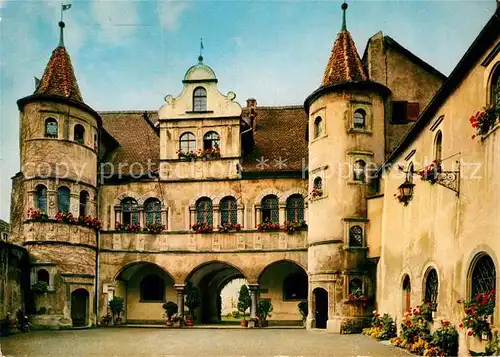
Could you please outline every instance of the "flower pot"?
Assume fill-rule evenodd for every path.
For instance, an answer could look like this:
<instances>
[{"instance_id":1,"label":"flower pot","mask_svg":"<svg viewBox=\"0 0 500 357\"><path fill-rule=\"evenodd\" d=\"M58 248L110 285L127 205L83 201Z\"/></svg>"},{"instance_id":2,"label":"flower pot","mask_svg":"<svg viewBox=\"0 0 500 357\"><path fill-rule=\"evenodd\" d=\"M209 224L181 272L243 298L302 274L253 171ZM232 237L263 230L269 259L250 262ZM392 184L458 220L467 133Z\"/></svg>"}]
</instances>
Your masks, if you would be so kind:
<instances>
[{"instance_id":1,"label":"flower pot","mask_svg":"<svg viewBox=\"0 0 500 357\"><path fill-rule=\"evenodd\" d=\"M118 317L117 319L116 317L115 324L116 325L121 325L122 321L122 319Z\"/></svg>"},{"instance_id":2,"label":"flower pot","mask_svg":"<svg viewBox=\"0 0 500 357\"><path fill-rule=\"evenodd\" d=\"M248 327L248 322L247 320L243 320L240 322L240 326L242 327L246 327L244 328Z\"/></svg>"},{"instance_id":3,"label":"flower pot","mask_svg":"<svg viewBox=\"0 0 500 357\"><path fill-rule=\"evenodd\" d=\"M192 319L186 319L185 322L187 327L193 327L194 323Z\"/></svg>"},{"instance_id":4,"label":"flower pot","mask_svg":"<svg viewBox=\"0 0 500 357\"><path fill-rule=\"evenodd\" d=\"M171 320L167 320L166 322L166 326L168 327L172 327L173 326L173 322Z\"/></svg>"}]
</instances>

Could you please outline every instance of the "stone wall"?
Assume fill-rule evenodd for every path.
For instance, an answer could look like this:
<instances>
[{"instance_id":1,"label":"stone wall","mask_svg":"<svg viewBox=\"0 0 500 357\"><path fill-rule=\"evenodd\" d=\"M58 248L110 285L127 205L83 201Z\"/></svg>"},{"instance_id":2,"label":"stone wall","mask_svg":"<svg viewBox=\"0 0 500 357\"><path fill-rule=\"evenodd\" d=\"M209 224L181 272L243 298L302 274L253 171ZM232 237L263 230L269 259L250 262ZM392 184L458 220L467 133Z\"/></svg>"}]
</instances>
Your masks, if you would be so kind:
<instances>
[{"instance_id":1,"label":"stone wall","mask_svg":"<svg viewBox=\"0 0 500 357\"><path fill-rule=\"evenodd\" d=\"M28 255L25 249L9 243L0 241L0 321L5 318L7 314L10 314L11 318L15 318L18 310L26 311L25 308L27 296L27 292L29 287L29 266Z\"/></svg>"}]
</instances>

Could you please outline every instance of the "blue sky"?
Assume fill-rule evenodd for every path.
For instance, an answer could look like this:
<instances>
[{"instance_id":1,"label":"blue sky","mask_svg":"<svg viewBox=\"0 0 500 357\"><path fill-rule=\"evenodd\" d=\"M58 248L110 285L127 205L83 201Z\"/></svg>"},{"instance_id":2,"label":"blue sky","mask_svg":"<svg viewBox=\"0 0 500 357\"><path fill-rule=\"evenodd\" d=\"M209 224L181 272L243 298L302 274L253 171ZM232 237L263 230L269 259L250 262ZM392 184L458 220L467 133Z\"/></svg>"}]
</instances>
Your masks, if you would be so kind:
<instances>
[{"instance_id":1,"label":"blue sky","mask_svg":"<svg viewBox=\"0 0 500 357\"><path fill-rule=\"evenodd\" d=\"M166 94L179 94L184 71L197 61L200 36L204 39L204 61L214 69L219 79L219 89L224 93L234 91L243 106L247 97L255 97L260 105L302 104L305 97L318 87L335 37L341 26L340 1L150 1L72 1L72 8L64 13L66 25L65 40L85 102L97 110L159 109ZM347 24L361 54L369 37L380 30L444 73L448 75L494 11L495 0L483 1L350 1ZM19 169L19 116L15 100L33 93L35 76L40 77L52 51L58 44L59 1L0 1L0 219L9 220L11 178Z\"/></svg>"}]
</instances>

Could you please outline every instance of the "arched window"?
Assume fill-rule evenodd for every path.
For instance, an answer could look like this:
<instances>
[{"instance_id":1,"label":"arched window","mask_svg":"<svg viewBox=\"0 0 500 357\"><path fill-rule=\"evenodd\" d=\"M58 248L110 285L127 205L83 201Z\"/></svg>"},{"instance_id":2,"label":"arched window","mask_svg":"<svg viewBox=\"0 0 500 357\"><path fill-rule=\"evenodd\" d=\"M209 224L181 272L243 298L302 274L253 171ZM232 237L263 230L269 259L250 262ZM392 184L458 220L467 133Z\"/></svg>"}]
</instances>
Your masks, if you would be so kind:
<instances>
[{"instance_id":1,"label":"arched window","mask_svg":"<svg viewBox=\"0 0 500 357\"><path fill-rule=\"evenodd\" d=\"M84 127L80 124L76 124L74 128L74 141L79 142L77 143L84 144L85 142L85 131Z\"/></svg>"},{"instance_id":2,"label":"arched window","mask_svg":"<svg viewBox=\"0 0 500 357\"><path fill-rule=\"evenodd\" d=\"M94 134L94 149L97 149L98 147L98 138L97 134Z\"/></svg>"},{"instance_id":3,"label":"arched window","mask_svg":"<svg viewBox=\"0 0 500 357\"><path fill-rule=\"evenodd\" d=\"M407 175L407 180L411 183L413 183L413 174L415 170L414 169L414 165L412 161L408 166Z\"/></svg>"},{"instance_id":4,"label":"arched window","mask_svg":"<svg viewBox=\"0 0 500 357\"><path fill-rule=\"evenodd\" d=\"M138 224L139 222L138 208L136 200L132 198L126 198L121 202L122 208L122 224L127 225Z\"/></svg>"},{"instance_id":5,"label":"arched window","mask_svg":"<svg viewBox=\"0 0 500 357\"><path fill-rule=\"evenodd\" d=\"M349 294L353 294L352 295L356 294L360 295L363 294L363 284L361 279L357 278L352 278L349 283Z\"/></svg>"},{"instance_id":6,"label":"arched window","mask_svg":"<svg viewBox=\"0 0 500 357\"><path fill-rule=\"evenodd\" d=\"M204 136L203 140L204 150L206 150L220 147L220 139L219 134L213 131L209 132L207 132Z\"/></svg>"},{"instance_id":7,"label":"arched window","mask_svg":"<svg viewBox=\"0 0 500 357\"><path fill-rule=\"evenodd\" d=\"M349 228L349 246L354 247L362 247L363 245L363 230L360 226L356 225Z\"/></svg>"},{"instance_id":8,"label":"arched window","mask_svg":"<svg viewBox=\"0 0 500 357\"><path fill-rule=\"evenodd\" d=\"M359 129L364 129L366 124L365 121L366 117L366 113L363 109L359 109L355 111L353 117L354 124L354 128Z\"/></svg>"},{"instance_id":9,"label":"arched window","mask_svg":"<svg viewBox=\"0 0 500 357\"><path fill-rule=\"evenodd\" d=\"M193 111L198 112L208 111L207 110L207 93L204 87L198 87L194 90L193 95Z\"/></svg>"},{"instance_id":10,"label":"arched window","mask_svg":"<svg viewBox=\"0 0 500 357\"><path fill-rule=\"evenodd\" d=\"M56 119L52 118L47 118L45 121L45 137L52 138L58 138L58 123Z\"/></svg>"},{"instance_id":11,"label":"arched window","mask_svg":"<svg viewBox=\"0 0 500 357\"><path fill-rule=\"evenodd\" d=\"M317 138L322 135L323 131L323 122L321 117L319 116L315 118L314 123L314 138Z\"/></svg>"},{"instance_id":12,"label":"arched window","mask_svg":"<svg viewBox=\"0 0 500 357\"><path fill-rule=\"evenodd\" d=\"M283 300L306 300L308 292L308 277L306 273L302 271L298 271L289 275L284 279L283 284Z\"/></svg>"},{"instance_id":13,"label":"arched window","mask_svg":"<svg viewBox=\"0 0 500 357\"><path fill-rule=\"evenodd\" d=\"M210 225L213 225L213 207L211 199L210 199L206 197L198 199L196 205L197 223L206 223Z\"/></svg>"},{"instance_id":14,"label":"arched window","mask_svg":"<svg viewBox=\"0 0 500 357\"><path fill-rule=\"evenodd\" d=\"M442 132L440 131L439 130L435 137L434 148L434 159L437 161L441 161L442 159Z\"/></svg>"},{"instance_id":15,"label":"arched window","mask_svg":"<svg viewBox=\"0 0 500 357\"><path fill-rule=\"evenodd\" d=\"M57 191L57 195L58 211L63 212L69 212L70 208L70 190L69 188L65 186L60 186Z\"/></svg>"},{"instance_id":16,"label":"arched window","mask_svg":"<svg viewBox=\"0 0 500 357\"><path fill-rule=\"evenodd\" d=\"M262 222L268 221L274 223L279 223L279 215L278 198L274 195L267 195L262 199L261 204L262 217Z\"/></svg>"},{"instance_id":17,"label":"arched window","mask_svg":"<svg viewBox=\"0 0 500 357\"><path fill-rule=\"evenodd\" d=\"M436 310L437 306L437 301L439 288L438 277L436 270L432 267L428 272L426 277L425 284L425 293L424 300L427 302L432 302L433 304L433 309Z\"/></svg>"},{"instance_id":18,"label":"arched window","mask_svg":"<svg viewBox=\"0 0 500 357\"><path fill-rule=\"evenodd\" d=\"M354 163L353 174L353 180L355 181L362 182L362 183L366 182L366 163L362 160L358 160Z\"/></svg>"},{"instance_id":19,"label":"arched window","mask_svg":"<svg viewBox=\"0 0 500 357\"><path fill-rule=\"evenodd\" d=\"M287 215L286 220L290 222L300 222L304 221L304 199L302 195L298 194L295 194L290 196L287 200L286 205L286 211Z\"/></svg>"},{"instance_id":20,"label":"arched window","mask_svg":"<svg viewBox=\"0 0 500 357\"><path fill-rule=\"evenodd\" d=\"M159 276L151 274L146 276L141 280L140 285L140 298L141 302L163 302L165 294L165 286L164 279Z\"/></svg>"},{"instance_id":21,"label":"arched window","mask_svg":"<svg viewBox=\"0 0 500 357\"><path fill-rule=\"evenodd\" d=\"M235 198L231 197L224 197L220 202L219 209L220 207L221 220L221 224L224 223L236 224L237 222L237 203Z\"/></svg>"},{"instance_id":22,"label":"arched window","mask_svg":"<svg viewBox=\"0 0 500 357\"><path fill-rule=\"evenodd\" d=\"M500 110L500 64L495 67L496 68L495 72L492 78L491 87L491 104L497 108L497 110Z\"/></svg>"},{"instance_id":23,"label":"arched window","mask_svg":"<svg viewBox=\"0 0 500 357\"><path fill-rule=\"evenodd\" d=\"M89 198L90 196L88 192L84 190L80 192L79 205L79 216L85 217L86 216L89 214L88 203L89 205Z\"/></svg>"},{"instance_id":24,"label":"arched window","mask_svg":"<svg viewBox=\"0 0 500 357\"><path fill-rule=\"evenodd\" d=\"M313 188L320 189L322 189L323 188L322 181L321 177L316 177L313 182Z\"/></svg>"},{"instance_id":25,"label":"arched window","mask_svg":"<svg viewBox=\"0 0 500 357\"><path fill-rule=\"evenodd\" d=\"M474 297L476 294L489 292L496 289L496 272L494 263L492 259L489 255L483 253L476 258L473 264L472 271L470 275L471 291L471 297Z\"/></svg>"},{"instance_id":26,"label":"arched window","mask_svg":"<svg viewBox=\"0 0 500 357\"><path fill-rule=\"evenodd\" d=\"M44 269L39 269L37 272L37 282L45 282L48 286L50 280L48 271Z\"/></svg>"},{"instance_id":27,"label":"arched window","mask_svg":"<svg viewBox=\"0 0 500 357\"><path fill-rule=\"evenodd\" d=\"M36 208L41 210L45 212L47 212L47 190L46 186L42 185L38 185L36 188L35 204Z\"/></svg>"},{"instance_id":28,"label":"arched window","mask_svg":"<svg viewBox=\"0 0 500 357\"><path fill-rule=\"evenodd\" d=\"M183 133L180 137L180 149L183 153L194 152L196 149L196 139L194 134L190 132L185 132L187 133Z\"/></svg>"},{"instance_id":29,"label":"arched window","mask_svg":"<svg viewBox=\"0 0 500 357\"><path fill-rule=\"evenodd\" d=\"M158 199L154 198L147 199L144 205L146 214L146 224L150 225L153 224L161 224L161 203Z\"/></svg>"},{"instance_id":30,"label":"arched window","mask_svg":"<svg viewBox=\"0 0 500 357\"><path fill-rule=\"evenodd\" d=\"M406 312L410 310L411 306L411 284L410 279L408 275L405 275L402 286L403 296L403 312Z\"/></svg>"}]
</instances>

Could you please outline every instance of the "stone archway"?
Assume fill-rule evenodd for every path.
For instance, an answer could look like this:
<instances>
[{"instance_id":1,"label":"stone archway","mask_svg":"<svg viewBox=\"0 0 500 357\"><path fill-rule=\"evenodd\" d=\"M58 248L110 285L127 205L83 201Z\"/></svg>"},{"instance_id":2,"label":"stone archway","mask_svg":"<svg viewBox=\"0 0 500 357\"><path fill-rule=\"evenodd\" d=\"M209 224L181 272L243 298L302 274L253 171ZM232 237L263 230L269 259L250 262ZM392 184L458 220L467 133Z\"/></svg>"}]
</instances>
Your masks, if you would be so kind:
<instances>
[{"instance_id":1,"label":"stone archway","mask_svg":"<svg viewBox=\"0 0 500 357\"><path fill-rule=\"evenodd\" d=\"M89 297L89 293L86 289L80 288L75 290L71 294L71 315L73 327L82 327L88 325Z\"/></svg>"},{"instance_id":2,"label":"stone archway","mask_svg":"<svg viewBox=\"0 0 500 357\"><path fill-rule=\"evenodd\" d=\"M325 289L321 288L317 288L313 290L313 304L315 320L315 328L326 329L327 325L328 317L328 293Z\"/></svg>"}]
</instances>

